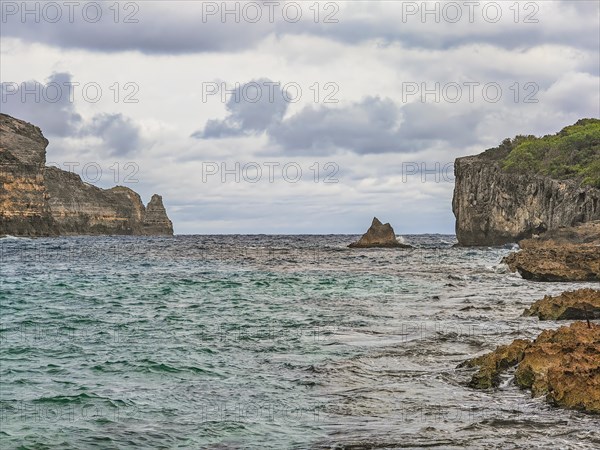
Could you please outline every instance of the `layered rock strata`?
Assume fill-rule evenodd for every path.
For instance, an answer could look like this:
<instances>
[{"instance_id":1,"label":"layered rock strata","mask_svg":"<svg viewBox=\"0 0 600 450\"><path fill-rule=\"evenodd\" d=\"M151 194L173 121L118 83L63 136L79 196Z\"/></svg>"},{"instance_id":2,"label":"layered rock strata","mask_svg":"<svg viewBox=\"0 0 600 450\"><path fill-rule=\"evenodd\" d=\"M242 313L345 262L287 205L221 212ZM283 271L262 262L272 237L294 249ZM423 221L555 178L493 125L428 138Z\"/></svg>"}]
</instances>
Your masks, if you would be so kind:
<instances>
[{"instance_id":1,"label":"layered rock strata","mask_svg":"<svg viewBox=\"0 0 600 450\"><path fill-rule=\"evenodd\" d=\"M162 202L162 197L154 195L146 208L138 194L129 188L120 186L109 189L102 189L82 181L79 175L52 167L45 167L47 140L38 127L4 114L0 114L0 235L31 236L76 235L173 235L173 228Z\"/></svg>"}]
</instances>

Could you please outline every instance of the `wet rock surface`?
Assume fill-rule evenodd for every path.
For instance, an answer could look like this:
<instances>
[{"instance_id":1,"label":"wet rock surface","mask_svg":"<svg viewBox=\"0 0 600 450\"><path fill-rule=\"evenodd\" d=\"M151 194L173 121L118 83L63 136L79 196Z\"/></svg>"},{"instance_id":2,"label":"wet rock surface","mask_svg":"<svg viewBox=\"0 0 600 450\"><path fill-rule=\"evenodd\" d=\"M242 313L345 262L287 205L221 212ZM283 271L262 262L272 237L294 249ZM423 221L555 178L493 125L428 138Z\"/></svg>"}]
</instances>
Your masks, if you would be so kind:
<instances>
[{"instance_id":1,"label":"wet rock surface","mask_svg":"<svg viewBox=\"0 0 600 450\"><path fill-rule=\"evenodd\" d=\"M478 367L479 371L474 375L469 383L470 387L478 389L486 389L499 386L500 380L500 376L503 371L518 364L522 360L524 351L532 342L528 340L517 339L508 345L500 346L494 351L462 363L459 367Z\"/></svg>"},{"instance_id":2,"label":"wet rock surface","mask_svg":"<svg viewBox=\"0 0 600 450\"><path fill-rule=\"evenodd\" d=\"M510 254L503 260L512 271L518 271L523 278L536 281L600 281L600 221L595 221L574 227L563 228L544 234L537 238L524 240L519 243L521 250Z\"/></svg>"},{"instance_id":3,"label":"wet rock surface","mask_svg":"<svg viewBox=\"0 0 600 450\"><path fill-rule=\"evenodd\" d=\"M545 396L548 402L557 406L600 414L600 325L591 322L590 327L584 322L575 322L570 325L553 330L545 330L532 342L524 340L516 340L512 344L498 347L495 351L462 363L459 367L479 367L478 372L474 374L469 384L472 388L485 389L498 386L501 372L516 366L514 378L517 385L524 389L530 389L534 397Z\"/></svg>"},{"instance_id":4,"label":"wet rock surface","mask_svg":"<svg viewBox=\"0 0 600 450\"><path fill-rule=\"evenodd\" d=\"M524 316L536 316L541 320L571 320L600 319L600 290L592 289L581 289L574 291L565 292L557 296L545 296L543 299L536 302L524 312Z\"/></svg>"}]
</instances>

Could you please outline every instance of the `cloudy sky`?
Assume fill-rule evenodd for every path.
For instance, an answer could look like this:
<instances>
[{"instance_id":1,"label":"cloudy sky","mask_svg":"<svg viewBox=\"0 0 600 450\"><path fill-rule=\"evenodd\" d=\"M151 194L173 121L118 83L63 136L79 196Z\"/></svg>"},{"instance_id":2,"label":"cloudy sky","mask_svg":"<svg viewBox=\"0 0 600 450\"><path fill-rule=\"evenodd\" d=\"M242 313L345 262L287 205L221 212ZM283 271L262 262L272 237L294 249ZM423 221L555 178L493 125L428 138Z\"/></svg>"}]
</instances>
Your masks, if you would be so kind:
<instances>
[{"instance_id":1,"label":"cloudy sky","mask_svg":"<svg viewBox=\"0 0 600 450\"><path fill-rule=\"evenodd\" d=\"M162 194L177 234L244 233L362 233L374 216L392 223L398 233L454 232L451 204L453 186L452 163L456 157L478 153L517 133L541 135L555 132L582 117L600 117L600 14L598 1L406 2L402 1L302 2L205 2L199 1L15 2L2 0L1 51L2 111L40 126L49 141L47 161L73 170L98 186L127 185L140 193L146 202L154 192Z\"/></svg>"}]
</instances>

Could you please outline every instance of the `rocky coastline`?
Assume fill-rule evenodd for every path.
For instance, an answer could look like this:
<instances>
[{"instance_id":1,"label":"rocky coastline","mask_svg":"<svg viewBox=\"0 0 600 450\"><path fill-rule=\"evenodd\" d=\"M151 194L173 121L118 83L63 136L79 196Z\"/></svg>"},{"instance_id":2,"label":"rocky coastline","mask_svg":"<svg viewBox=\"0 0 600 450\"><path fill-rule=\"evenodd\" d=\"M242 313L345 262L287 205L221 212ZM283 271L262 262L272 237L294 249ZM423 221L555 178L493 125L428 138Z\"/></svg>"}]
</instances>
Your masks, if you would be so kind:
<instances>
[{"instance_id":1,"label":"rocky coastline","mask_svg":"<svg viewBox=\"0 0 600 450\"><path fill-rule=\"evenodd\" d=\"M456 221L456 235L460 246L499 246L520 241L547 231L600 219L600 190L597 179L600 168L600 119L582 119L575 124L565 128L555 135L538 138L531 136L518 136L513 139L506 139L499 147L490 149L479 155L459 158L455 161L455 187L452 206ZM588 159L583 163L578 155L585 153Z\"/></svg>"},{"instance_id":2,"label":"rocky coastline","mask_svg":"<svg viewBox=\"0 0 600 450\"><path fill-rule=\"evenodd\" d=\"M524 280L539 282L600 282L600 191L597 187L600 172L590 169L599 165L600 120L584 119L554 136L541 138L521 137L505 141L501 146L474 157L459 158L455 167L457 177L453 203L459 244L465 246L492 246L518 242L520 248L502 259L512 272L518 272ZM600 289L583 288L552 296L548 295L532 304L522 315L536 317L540 320L573 321L570 325L544 331L534 340L517 339L490 352L462 363L458 368L477 368L467 385L475 389L495 389L501 382L503 373L514 370L513 381L520 388L530 390L533 397L544 396L551 405L600 415L600 325L592 321L600 318ZM543 152L550 153L551 145L572 134L574 129L587 131L576 138L587 145L582 147L590 156L589 167L577 166L577 170L587 174L593 185L585 184L582 179L558 179L538 173L544 164L558 170ZM539 162L530 153L523 154L534 158L529 162L540 163L537 171L509 171L505 168L521 164L516 157L509 165L510 154L524 141L529 147L542 149Z\"/></svg>"},{"instance_id":3,"label":"rocky coastline","mask_svg":"<svg viewBox=\"0 0 600 450\"><path fill-rule=\"evenodd\" d=\"M544 396L550 404L600 415L600 325L591 321L600 318L600 290L588 288L565 292L557 296L546 296L524 311L523 316L537 316L539 320L580 320L554 330L543 331L534 341L518 339L509 344L500 346L493 351L460 364L458 368L478 368L468 384L473 389L491 389L499 386L502 373L514 369L513 381L522 389L529 389L534 397ZM547 232L541 236L520 242L521 250L508 255L504 260L513 271L518 271L524 279L531 281L600 281L600 222L594 222L573 227L566 227Z\"/></svg>"},{"instance_id":4,"label":"rocky coastline","mask_svg":"<svg viewBox=\"0 0 600 450\"><path fill-rule=\"evenodd\" d=\"M537 301L529 308L524 311L524 316L536 316L541 320L591 320L600 319L600 290L588 288L572 291L568 291L556 296L546 296L542 299Z\"/></svg>"},{"instance_id":5,"label":"rocky coastline","mask_svg":"<svg viewBox=\"0 0 600 450\"><path fill-rule=\"evenodd\" d=\"M46 166L46 149L48 142L38 127L5 114L0 114L0 235L25 236L25 237L71 235L173 235L173 227L162 202L162 197L155 194L145 207L139 195L127 187L119 186L109 189L102 189L84 182L77 174Z\"/></svg>"}]
</instances>

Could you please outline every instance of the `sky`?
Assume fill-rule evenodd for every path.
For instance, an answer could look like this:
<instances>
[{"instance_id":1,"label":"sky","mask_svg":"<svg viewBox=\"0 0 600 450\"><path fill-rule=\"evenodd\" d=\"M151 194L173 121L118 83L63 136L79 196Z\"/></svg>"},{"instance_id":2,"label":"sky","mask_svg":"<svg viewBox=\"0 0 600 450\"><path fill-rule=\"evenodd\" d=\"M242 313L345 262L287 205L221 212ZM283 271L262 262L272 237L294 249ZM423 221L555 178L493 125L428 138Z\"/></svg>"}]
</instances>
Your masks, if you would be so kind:
<instances>
[{"instance_id":1,"label":"sky","mask_svg":"<svg viewBox=\"0 0 600 450\"><path fill-rule=\"evenodd\" d=\"M46 162L77 173L87 182L106 188L118 184L135 189L147 203L153 193L161 194L177 234L357 234L365 231L374 216L392 224L397 234L454 233L451 205L454 182L452 164L455 158L481 152L519 134L552 134L584 117L600 117L600 1L473 1L437 2L377 1L216 2L186 1L13 2L1 0L0 59L1 111L39 126L49 141Z\"/></svg>"}]
</instances>

